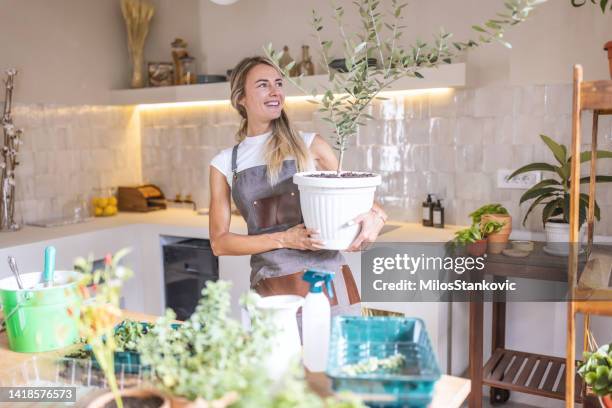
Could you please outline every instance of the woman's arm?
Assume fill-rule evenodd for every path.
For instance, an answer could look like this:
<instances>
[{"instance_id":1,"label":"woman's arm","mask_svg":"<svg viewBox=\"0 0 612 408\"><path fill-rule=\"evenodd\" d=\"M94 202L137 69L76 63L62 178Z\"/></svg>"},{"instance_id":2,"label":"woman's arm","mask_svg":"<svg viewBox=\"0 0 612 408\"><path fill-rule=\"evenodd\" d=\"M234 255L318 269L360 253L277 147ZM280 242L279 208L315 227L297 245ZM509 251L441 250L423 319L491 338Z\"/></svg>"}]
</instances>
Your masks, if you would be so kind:
<instances>
[{"instance_id":1,"label":"woman's arm","mask_svg":"<svg viewBox=\"0 0 612 408\"><path fill-rule=\"evenodd\" d=\"M293 227L285 231L251 236L232 233L229 230L231 215L231 193L225 177L215 166L210 166L210 184L211 194L209 218L209 230L212 250L216 256L227 255L249 255L281 248L289 248L307 250L316 250L321 248L321 241L309 237L316 232L308 229L302 224Z\"/></svg>"},{"instance_id":2,"label":"woman's arm","mask_svg":"<svg viewBox=\"0 0 612 408\"><path fill-rule=\"evenodd\" d=\"M385 223L388 217L384 210L378 203L374 202L372 208L369 212L360 215L353 220L353 222L361 224L361 231L348 249L348 251L356 251L360 250L361 246L369 242L374 242ZM310 147L310 149L316 164L318 170L336 170L338 165L337 159L330 145L321 137L317 133Z\"/></svg>"}]
</instances>

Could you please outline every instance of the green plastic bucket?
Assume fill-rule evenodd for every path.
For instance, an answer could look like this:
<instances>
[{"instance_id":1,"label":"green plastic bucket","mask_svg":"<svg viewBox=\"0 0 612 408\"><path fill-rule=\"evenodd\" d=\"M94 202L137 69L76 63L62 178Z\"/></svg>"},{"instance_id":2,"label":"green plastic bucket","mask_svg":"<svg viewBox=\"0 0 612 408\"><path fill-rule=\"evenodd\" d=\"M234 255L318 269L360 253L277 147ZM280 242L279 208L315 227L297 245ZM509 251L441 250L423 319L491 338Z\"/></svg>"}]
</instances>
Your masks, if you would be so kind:
<instances>
[{"instance_id":1,"label":"green plastic bucket","mask_svg":"<svg viewBox=\"0 0 612 408\"><path fill-rule=\"evenodd\" d=\"M9 345L10 350L21 352L40 352L53 350L65 347L75 343L78 338L78 331L77 320L79 315L80 299L76 290L81 274L73 271L55 271L53 287L44 288L39 284L41 272L22 274L21 278L26 289L20 290L13 276L0 280L0 297L4 315Z\"/></svg>"}]
</instances>

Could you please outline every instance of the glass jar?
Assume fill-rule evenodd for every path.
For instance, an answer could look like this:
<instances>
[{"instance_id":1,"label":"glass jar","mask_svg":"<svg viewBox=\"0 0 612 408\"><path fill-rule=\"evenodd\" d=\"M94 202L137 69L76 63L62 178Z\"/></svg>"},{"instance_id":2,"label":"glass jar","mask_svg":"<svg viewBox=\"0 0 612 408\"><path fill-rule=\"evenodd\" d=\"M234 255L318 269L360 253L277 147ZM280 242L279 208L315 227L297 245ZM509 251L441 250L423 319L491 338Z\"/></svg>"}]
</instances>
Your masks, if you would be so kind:
<instances>
[{"instance_id":1,"label":"glass jar","mask_svg":"<svg viewBox=\"0 0 612 408\"><path fill-rule=\"evenodd\" d=\"M86 220L89 216L89 211L88 207L87 202L82 194L78 194L75 198L64 205L63 218L69 220L76 222L81 222Z\"/></svg>"},{"instance_id":2,"label":"glass jar","mask_svg":"<svg viewBox=\"0 0 612 408\"><path fill-rule=\"evenodd\" d=\"M182 76L181 80L181 84L195 84L197 79L196 67L195 62L195 58L190 56L185 56L181 58L180 57L181 71Z\"/></svg>"},{"instance_id":3,"label":"glass jar","mask_svg":"<svg viewBox=\"0 0 612 408\"><path fill-rule=\"evenodd\" d=\"M108 188L99 188L94 190L93 197L91 201L92 205L92 212L96 217L107 216L111 216L116 215L118 211L117 206L117 200L113 193L112 189Z\"/></svg>"}]
</instances>

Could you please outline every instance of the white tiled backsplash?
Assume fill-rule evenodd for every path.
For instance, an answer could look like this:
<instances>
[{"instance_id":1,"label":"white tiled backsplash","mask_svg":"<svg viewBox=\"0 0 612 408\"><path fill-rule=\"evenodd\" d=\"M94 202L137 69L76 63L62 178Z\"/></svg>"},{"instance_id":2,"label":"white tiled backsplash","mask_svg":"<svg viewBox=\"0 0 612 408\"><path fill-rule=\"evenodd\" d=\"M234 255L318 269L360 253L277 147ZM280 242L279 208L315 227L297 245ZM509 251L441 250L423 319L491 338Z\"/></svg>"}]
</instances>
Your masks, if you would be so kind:
<instances>
[{"instance_id":1,"label":"white tiled backsplash","mask_svg":"<svg viewBox=\"0 0 612 408\"><path fill-rule=\"evenodd\" d=\"M495 186L497 169L514 169L533 161L552 161L553 157L537 135L545 134L565 144L570 145L571 115L571 85L492 87L457 90L442 93L398 96L373 104L370 113L374 116L351 142L352 146L346 157L346 169L369 169L383 174L383 182L377 196L394 219L418 221L420 205L428 192L444 198L447 223L468 224L467 214L486 202L502 202L514 216L514 227L520 229L526 206L519 208L518 202L523 190L500 190ZM43 106L17 107L15 114L15 124L26 129L18 179L19 205L27 221L60 213L63 206L77 193L91 193L92 188L144 182L157 183L168 196L191 193L199 207L209 206L208 165L212 157L221 149L232 146L239 119L229 104L143 109L124 107L90 107L58 108ZM318 116L316 106L305 101L287 103L287 111L296 128L331 135L327 126ZM598 186L598 199L604 221L597 228L597 234L612 234L612 187L604 184ZM604 117L600 119L600 149L612 149L612 119ZM538 213L528 219L527 229L542 230ZM591 115L584 114L583 139L590 139ZM612 160L602 160L599 165L600 174L612 174Z\"/></svg>"},{"instance_id":2,"label":"white tiled backsplash","mask_svg":"<svg viewBox=\"0 0 612 408\"><path fill-rule=\"evenodd\" d=\"M132 184L141 182L140 145L140 129L134 107L109 107L87 106L63 107L38 105L16 105L13 109L13 118L16 126L24 129L23 140L18 157L20 164L17 168L16 193L17 201L16 212L25 222L64 216L70 204L80 194L89 201L95 188L108 188L123 184Z\"/></svg>"}]
</instances>

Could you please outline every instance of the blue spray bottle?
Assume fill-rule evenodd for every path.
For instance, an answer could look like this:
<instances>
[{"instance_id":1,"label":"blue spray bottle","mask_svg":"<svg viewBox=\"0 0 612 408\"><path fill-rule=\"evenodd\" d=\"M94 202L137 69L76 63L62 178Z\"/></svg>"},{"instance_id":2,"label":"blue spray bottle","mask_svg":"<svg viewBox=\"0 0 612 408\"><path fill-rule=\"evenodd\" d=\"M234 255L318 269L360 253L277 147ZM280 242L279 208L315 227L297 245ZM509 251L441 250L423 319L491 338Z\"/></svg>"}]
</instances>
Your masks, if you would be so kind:
<instances>
[{"instance_id":1,"label":"blue spray bottle","mask_svg":"<svg viewBox=\"0 0 612 408\"><path fill-rule=\"evenodd\" d=\"M314 372L320 372L326 369L329 345L331 312L329 300L323 292L323 285L326 285L329 296L333 298L332 280L334 276L333 272L311 270L307 270L304 274L303 279L310 283L310 291L306 297L302 312L303 354L303 362L307 369Z\"/></svg>"}]
</instances>

